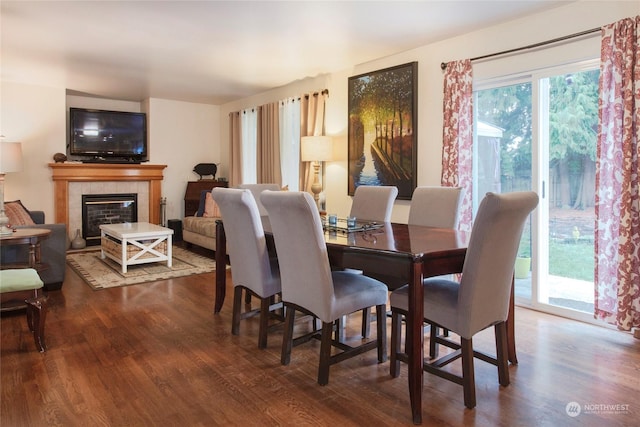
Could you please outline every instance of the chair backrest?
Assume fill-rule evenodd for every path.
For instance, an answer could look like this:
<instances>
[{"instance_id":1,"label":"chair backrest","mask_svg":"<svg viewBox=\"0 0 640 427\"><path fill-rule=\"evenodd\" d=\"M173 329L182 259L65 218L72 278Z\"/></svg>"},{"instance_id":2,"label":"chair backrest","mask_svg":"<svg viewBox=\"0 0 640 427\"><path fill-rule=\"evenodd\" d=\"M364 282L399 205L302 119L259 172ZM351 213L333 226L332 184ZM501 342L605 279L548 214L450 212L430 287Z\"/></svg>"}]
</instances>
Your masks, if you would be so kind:
<instances>
[{"instance_id":1,"label":"chair backrest","mask_svg":"<svg viewBox=\"0 0 640 427\"><path fill-rule=\"evenodd\" d=\"M465 338L470 338L477 332L491 325L507 319L516 255L525 222L528 216L538 204L538 196L533 191L497 194L488 192L481 202L473 225L463 267L458 298L458 333Z\"/></svg>"},{"instance_id":2,"label":"chair backrest","mask_svg":"<svg viewBox=\"0 0 640 427\"><path fill-rule=\"evenodd\" d=\"M303 192L264 191L261 195L262 202L267 209L279 261L282 287L282 298L284 302L294 303L311 311L323 321L333 321L331 313L335 298L333 287L333 282L321 220L316 204L310 194Z\"/></svg>"},{"instance_id":3,"label":"chair backrest","mask_svg":"<svg viewBox=\"0 0 640 427\"><path fill-rule=\"evenodd\" d=\"M227 249L231 264L232 277L234 285L241 285L252 290L262 297L268 297L280 292L280 283L277 271L272 271L264 232L257 204L251 192L245 189L233 189L219 187L212 189L212 195L218 206L222 216L227 242Z\"/></svg>"},{"instance_id":4,"label":"chair backrest","mask_svg":"<svg viewBox=\"0 0 640 427\"><path fill-rule=\"evenodd\" d=\"M425 186L414 189L410 205L408 224L444 228L457 228L459 219L459 206L462 199L463 192L461 187L448 187Z\"/></svg>"},{"instance_id":5,"label":"chair backrest","mask_svg":"<svg viewBox=\"0 0 640 427\"><path fill-rule=\"evenodd\" d=\"M359 220L365 220L383 222L390 222L393 205L398 193L397 187L393 186L375 186L361 185L356 188L353 198L350 216L355 217Z\"/></svg>"},{"instance_id":6,"label":"chair backrest","mask_svg":"<svg viewBox=\"0 0 640 427\"><path fill-rule=\"evenodd\" d=\"M267 214L266 210L262 204L260 199L260 195L262 191L267 190L271 190L276 191L281 189L279 185L274 183L263 183L259 184L241 184L236 187L242 189L247 189L251 191L254 197L257 204L259 210L260 216L266 216Z\"/></svg>"}]
</instances>

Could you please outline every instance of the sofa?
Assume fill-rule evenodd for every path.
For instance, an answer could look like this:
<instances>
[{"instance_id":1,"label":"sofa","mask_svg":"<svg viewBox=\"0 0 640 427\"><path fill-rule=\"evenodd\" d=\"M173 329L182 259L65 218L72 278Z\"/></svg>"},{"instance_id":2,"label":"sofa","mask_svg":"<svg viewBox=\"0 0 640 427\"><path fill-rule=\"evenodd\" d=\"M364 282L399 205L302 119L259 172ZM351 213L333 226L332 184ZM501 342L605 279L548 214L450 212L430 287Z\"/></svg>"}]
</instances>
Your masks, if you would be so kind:
<instances>
[{"instance_id":1,"label":"sofa","mask_svg":"<svg viewBox=\"0 0 640 427\"><path fill-rule=\"evenodd\" d=\"M66 252L68 244L67 228L65 224L45 224L45 215L43 211L29 211L18 201L5 203L6 211L24 209L24 216L28 216L32 221L23 221L7 212L12 228L39 228L52 230L50 236L40 243L41 259L47 267L38 272L44 284L44 291L55 291L61 289L65 278L66 260ZM29 256L29 249L27 245L8 245L0 247L0 264L4 265L10 263L25 263ZM31 222L36 225L24 225Z\"/></svg>"},{"instance_id":2,"label":"sofa","mask_svg":"<svg viewBox=\"0 0 640 427\"><path fill-rule=\"evenodd\" d=\"M192 244L215 251L216 230L216 223L221 217L217 207L211 196L211 190L202 190L198 210L194 216L186 216L183 221L183 225L182 236L188 247ZM243 184L237 186L237 188L248 189L252 192L255 198L262 216L267 216L266 210L260 202L259 196L262 191L267 190L280 190L279 184Z\"/></svg>"}]
</instances>

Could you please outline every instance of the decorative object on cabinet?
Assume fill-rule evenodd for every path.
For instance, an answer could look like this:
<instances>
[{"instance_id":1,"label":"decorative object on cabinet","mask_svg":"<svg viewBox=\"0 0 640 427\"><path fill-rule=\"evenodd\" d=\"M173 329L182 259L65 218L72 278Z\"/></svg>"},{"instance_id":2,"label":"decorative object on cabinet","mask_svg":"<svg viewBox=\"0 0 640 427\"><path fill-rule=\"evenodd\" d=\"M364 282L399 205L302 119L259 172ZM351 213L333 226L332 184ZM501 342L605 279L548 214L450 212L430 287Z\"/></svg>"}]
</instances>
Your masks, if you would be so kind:
<instances>
[{"instance_id":1,"label":"decorative object on cabinet","mask_svg":"<svg viewBox=\"0 0 640 427\"><path fill-rule=\"evenodd\" d=\"M217 164L211 163L199 163L194 167L193 171L199 175L199 179L202 180L204 176L211 176L215 181L215 176L217 172Z\"/></svg>"}]
</instances>

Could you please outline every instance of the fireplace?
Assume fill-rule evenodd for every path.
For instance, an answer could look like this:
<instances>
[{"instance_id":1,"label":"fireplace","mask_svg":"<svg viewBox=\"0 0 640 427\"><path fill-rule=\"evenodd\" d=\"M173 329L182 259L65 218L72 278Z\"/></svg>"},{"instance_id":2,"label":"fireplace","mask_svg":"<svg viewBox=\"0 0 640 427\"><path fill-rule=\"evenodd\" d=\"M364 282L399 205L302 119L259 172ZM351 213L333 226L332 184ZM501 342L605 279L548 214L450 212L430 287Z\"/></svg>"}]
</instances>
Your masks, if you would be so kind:
<instances>
[{"instance_id":1,"label":"fireplace","mask_svg":"<svg viewBox=\"0 0 640 427\"><path fill-rule=\"evenodd\" d=\"M102 224L113 224L138 221L137 194L132 193L130 194L90 194L82 195L82 223L83 237L86 241L88 246L93 245L99 245L101 233L99 226Z\"/></svg>"}]
</instances>

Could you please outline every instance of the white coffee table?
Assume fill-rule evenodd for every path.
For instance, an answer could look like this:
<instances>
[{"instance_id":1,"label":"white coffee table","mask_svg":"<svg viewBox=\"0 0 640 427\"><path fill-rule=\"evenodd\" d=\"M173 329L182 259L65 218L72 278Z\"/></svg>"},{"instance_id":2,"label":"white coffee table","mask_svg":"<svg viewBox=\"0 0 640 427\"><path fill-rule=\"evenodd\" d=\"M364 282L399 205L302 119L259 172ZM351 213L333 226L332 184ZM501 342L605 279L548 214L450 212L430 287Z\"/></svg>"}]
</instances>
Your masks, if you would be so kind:
<instances>
[{"instance_id":1,"label":"white coffee table","mask_svg":"<svg viewBox=\"0 0 640 427\"><path fill-rule=\"evenodd\" d=\"M166 261L168 267L172 267L172 240L173 230L158 225L142 222L132 223L108 224L100 225L101 233L101 258L107 257L119 263L122 267L122 274L126 273L129 265Z\"/></svg>"}]
</instances>

